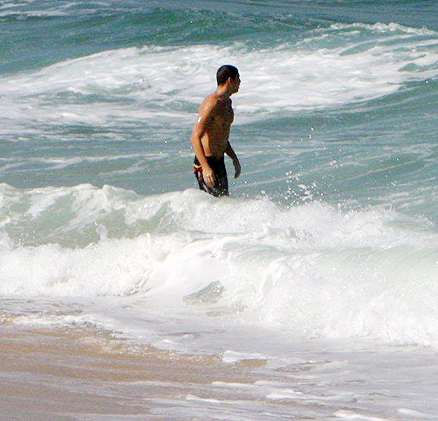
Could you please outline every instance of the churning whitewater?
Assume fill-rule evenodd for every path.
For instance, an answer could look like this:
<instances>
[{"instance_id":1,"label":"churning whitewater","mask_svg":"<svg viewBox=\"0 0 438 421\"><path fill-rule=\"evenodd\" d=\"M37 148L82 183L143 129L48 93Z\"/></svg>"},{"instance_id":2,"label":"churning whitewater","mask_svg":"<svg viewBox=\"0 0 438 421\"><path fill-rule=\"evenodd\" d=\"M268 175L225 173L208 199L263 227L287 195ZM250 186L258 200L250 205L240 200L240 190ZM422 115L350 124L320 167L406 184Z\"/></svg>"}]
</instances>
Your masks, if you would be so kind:
<instances>
[{"instance_id":1,"label":"churning whitewater","mask_svg":"<svg viewBox=\"0 0 438 421\"><path fill-rule=\"evenodd\" d=\"M168 301L186 308L189 297L194 296L206 307L224 306L249 322L306 336L334 338L369 337L390 343L436 345L438 337L435 308L438 290L434 281L437 275L437 235L416 220L388 210L349 211L319 202L290 206L278 205L267 198L218 200L194 190L142 197L132 192L107 186L100 188L84 186L19 190L2 185L2 239L1 294L5 297L119 297L122 305L124 297L137 296L156 302Z\"/></svg>"},{"instance_id":2,"label":"churning whitewater","mask_svg":"<svg viewBox=\"0 0 438 421\"><path fill-rule=\"evenodd\" d=\"M438 346L438 153L436 123L438 108L438 8L432 1L262 1L138 1L26 0L0 4L0 328L65 332L69 328L81 328L88 341L93 341L90 326L101 334L136 345L199 357L213 355L228 367L240 363L260 379L237 384L220 377L204 389L199 385L205 366L189 386L195 390L170 402L160 395L149 414L157 419L285 419L437 419L435 352ZM241 80L239 92L232 97L235 114L230 139L242 165L242 176L232 180L232 162L227 160L231 197L214 198L196 189L190 136L200 102L216 88L215 72L224 63L238 67ZM119 413L108 411L104 415L92 414L89 419L120 419ZM82 385L68 383L72 390L87 393ZM176 386L172 382L159 385L166 391ZM4 385L14 376L1 374ZM235 392L246 396L240 400L230 395Z\"/></svg>"}]
</instances>

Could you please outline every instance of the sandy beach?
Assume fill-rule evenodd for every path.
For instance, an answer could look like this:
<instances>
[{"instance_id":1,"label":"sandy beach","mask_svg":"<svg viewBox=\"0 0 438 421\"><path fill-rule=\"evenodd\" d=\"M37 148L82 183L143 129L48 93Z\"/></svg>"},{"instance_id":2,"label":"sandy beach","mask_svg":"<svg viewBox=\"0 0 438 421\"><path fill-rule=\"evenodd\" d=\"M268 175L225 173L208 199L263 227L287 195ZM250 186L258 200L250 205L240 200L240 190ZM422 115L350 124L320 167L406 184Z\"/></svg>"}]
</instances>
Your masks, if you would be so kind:
<instances>
[{"instance_id":1,"label":"sandy beach","mask_svg":"<svg viewBox=\"0 0 438 421\"><path fill-rule=\"evenodd\" d=\"M0 421L194 421L278 421L289 420L438 421L438 143L436 120L438 113L438 2L427 0L268 0L160 0L140 1L26 0L0 2ZM224 158L230 197L214 197L200 190L193 166L195 151L191 141L203 100L218 90L217 70L227 64L237 67L241 85L226 104L226 118L205 118L204 153L220 156L215 140L227 147Z\"/></svg>"},{"instance_id":2,"label":"sandy beach","mask_svg":"<svg viewBox=\"0 0 438 421\"><path fill-rule=\"evenodd\" d=\"M93 329L30 330L1 326L0 337L0 378L0 420L45 420L102 419L131 419L189 419L178 413L176 402L181 402L181 408L187 400L205 399L206 402L224 398L224 392L219 388L212 387L212 383L218 380L229 383L247 383L257 381L257 376L251 373L251 369L264 362L257 361L235 364L225 364L217 356L197 356L177 354L146 347L130 345Z\"/></svg>"},{"instance_id":3,"label":"sandy beach","mask_svg":"<svg viewBox=\"0 0 438 421\"><path fill-rule=\"evenodd\" d=\"M432 396L436 373L436 358L432 352L424 353L421 359L415 358L416 351L389 349L376 352L355 352L329 351L317 353L303 350L285 364L258 358L257 354L239 355L228 351L220 355L185 354L160 350L128 341L108 331L99 330L92 326L49 329L23 327L9 322L3 313L0 333L0 420L4 421L124 420L324 420L357 419L370 421L395 420L433 420L437 398ZM416 372L419 380L411 381ZM429 396L425 404L422 396Z\"/></svg>"}]
</instances>

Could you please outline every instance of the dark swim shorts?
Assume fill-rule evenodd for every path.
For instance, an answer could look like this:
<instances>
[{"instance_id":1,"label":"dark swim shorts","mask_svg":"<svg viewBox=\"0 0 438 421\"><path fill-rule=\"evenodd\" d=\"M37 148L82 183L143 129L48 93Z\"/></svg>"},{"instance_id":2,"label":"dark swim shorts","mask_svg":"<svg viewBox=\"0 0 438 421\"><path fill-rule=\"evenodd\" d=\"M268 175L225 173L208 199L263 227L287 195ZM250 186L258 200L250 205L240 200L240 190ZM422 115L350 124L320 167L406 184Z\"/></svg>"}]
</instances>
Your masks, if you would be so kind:
<instances>
[{"instance_id":1,"label":"dark swim shorts","mask_svg":"<svg viewBox=\"0 0 438 421\"><path fill-rule=\"evenodd\" d=\"M215 179L214 187L211 188L206 185L204 181L202 172L202 168L197 158L195 156L194 165L194 173L199 185L200 189L214 196L229 196L228 187L228 182L226 170L224 161L224 157L218 158L210 156L211 157L206 157L208 163L213 171Z\"/></svg>"}]
</instances>

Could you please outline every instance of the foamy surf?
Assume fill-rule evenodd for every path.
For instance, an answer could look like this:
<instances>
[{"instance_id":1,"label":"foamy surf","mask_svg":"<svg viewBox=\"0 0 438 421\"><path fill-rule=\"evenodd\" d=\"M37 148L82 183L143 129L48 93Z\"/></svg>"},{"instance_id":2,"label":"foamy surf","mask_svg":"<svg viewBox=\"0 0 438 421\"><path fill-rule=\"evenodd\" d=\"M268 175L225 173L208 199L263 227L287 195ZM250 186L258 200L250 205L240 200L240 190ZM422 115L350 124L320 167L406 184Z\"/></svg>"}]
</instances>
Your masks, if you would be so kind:
<instances>
[{"instance_id":1,"label":"foamy surf","mask_svg":"<svg viewBox=\"0 0 438 421\"><path fill-rule=\"evenodd\" d=\"M0 418L16 421L182 419L263 421L293 418L323 420L355 419L374 420L436 419L437 277L437 157L436 148L438 11L434 2L300 1L208 1L67 1L25 0L0 4L1 39L0 86L0 354ZM230 139L242 163L243 173L236 181L228 165L231 197L216 199L195 190L189 137L199 101L215 87L215 70L224 63L236 64L242 76L241 90L233 98L235 117Z\"/></svg>"},{"instance_id":2,"label":"foamy surf","mask_svg":"<svg viewBox=\"0 0 438 421\"><path fill-rule=\"evenodd\" d=\"M408 82L426 80L437 76L438 55L434 48L438 40L436 32L393 24L364 25L360 24L347 25L335 24L329 28L310 32L304 40L288 40L274 47L257 49L240 42L230 46L202 45L179 47L164 47L152 46L111 50L54 64L40 70L0 78L2 101L1 111L7 118L2 130L4 134L26 129L29 124L84 124L94 126L112 126L134 121L152 124L157 121L173 126L190 124L196 106L215 84L214 75L218 62L234 62L240 70L244 88L240 94L236 106L240 116L236 123L241 124L283 113L296 112L300 110L334 107L381 98L396 92ZM23 100L28 103L23 109Z\"/></svg>"},{"instance_id":3,"label":"foamy surf","mask_svg":"<svg viewBox=\"0 0 438 421\"><path fill-rule=\"evenodd\" d=\"M268 199L215 199L195 190L143 197L132 192L106 187L101 189L85 185L72 188L51 188L21 191L3 185L2 245L1 249L0 292L7 297L82 297L88 300L101 296L120 297L120 306L129 296L154 306L162 300L186 313L200 305L203 313L234 314L234 322L256 324L306 337L335 338L372 337L384 343L438 345L438 327L435 312L437 265L436 234L419 224L406 225L407 218L392 211L346 211L318 202L292 206L278 205ZM144 311L137 306L140 316Z\"/></svg>"}]
</instances>

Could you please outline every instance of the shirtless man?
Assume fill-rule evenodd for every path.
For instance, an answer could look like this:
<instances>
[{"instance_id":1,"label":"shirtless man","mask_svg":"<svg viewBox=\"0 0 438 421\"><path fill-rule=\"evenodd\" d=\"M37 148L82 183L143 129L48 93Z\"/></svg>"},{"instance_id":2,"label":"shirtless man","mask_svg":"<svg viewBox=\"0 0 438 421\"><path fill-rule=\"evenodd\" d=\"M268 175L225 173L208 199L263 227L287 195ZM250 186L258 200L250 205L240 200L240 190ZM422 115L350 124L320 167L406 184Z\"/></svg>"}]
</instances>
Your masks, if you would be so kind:
<instances>
[{"instance_id":1,"label":"shirtless man","mask_svg":"<svg viewBox=\"0 0 438 421\"><path fill-rule=\"evenodd\" d=\"M224 160L224 154L228 155L233 161L236 179L241 174L241 167L237 157L229 142L230 127L233 121L234 117L230 96L234 93L238 92L240 81L238 70L234 66L226 65L219 68L217 72L217 89L204 100L199 109L198 118L193 128L191 139L191 143L195 152L194 171L200 189L216 196L228 195L228 183Z\"/></svg>"}]
</instances>

